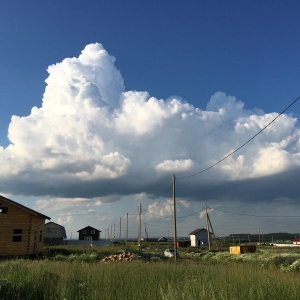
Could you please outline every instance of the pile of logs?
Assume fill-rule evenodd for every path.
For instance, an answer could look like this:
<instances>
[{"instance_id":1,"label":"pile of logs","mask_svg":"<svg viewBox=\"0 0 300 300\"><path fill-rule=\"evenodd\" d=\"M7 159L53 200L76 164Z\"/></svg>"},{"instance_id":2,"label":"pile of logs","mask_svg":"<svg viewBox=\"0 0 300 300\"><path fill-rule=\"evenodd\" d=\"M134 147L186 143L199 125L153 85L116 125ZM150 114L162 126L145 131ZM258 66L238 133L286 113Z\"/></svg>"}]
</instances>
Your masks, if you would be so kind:
<instances>
[{"instance_id":1,"label":"pile of logs","mask_svg":"<svg viewBox=\"0 0 300 300\"><path fill-rule=\"evenodd\" d=\"M129 261L129 262L133 260L137 260L141 259L141 256L137 255L139 254L129 253L131 252L127 253L124 252L124 253L116 255L111 255L107 256L101 260L103 261L101 262L116 261Z\"/></svg>"}]
</instances>

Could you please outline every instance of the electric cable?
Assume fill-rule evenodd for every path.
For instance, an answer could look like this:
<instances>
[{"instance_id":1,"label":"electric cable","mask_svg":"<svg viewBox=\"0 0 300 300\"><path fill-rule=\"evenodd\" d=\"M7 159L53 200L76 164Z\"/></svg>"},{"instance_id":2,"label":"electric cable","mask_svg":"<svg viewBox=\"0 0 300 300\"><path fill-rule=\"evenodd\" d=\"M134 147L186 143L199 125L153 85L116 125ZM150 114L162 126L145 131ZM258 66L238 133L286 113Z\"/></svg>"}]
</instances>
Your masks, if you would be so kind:
<instances>
[{"instance_id":1,"label":"electric cable","mask_svg":"<svg viewBox=\"0 0 300 300\"><path fill-rule=\"evenodd\" d=\"M192 177L209 170L222 162L235 153L245 146L262 132L269 126L274 122L275 122L277 118L278 118L285 112L300 99L300 96L297 98L280 113L270 122L260 130L253 136L248 140L240 146L218 161L210 166L200 171L187 176L181 177L177 177L175 178L180 180L182 179L186 179Z\"/></svg>"}]
</instances>

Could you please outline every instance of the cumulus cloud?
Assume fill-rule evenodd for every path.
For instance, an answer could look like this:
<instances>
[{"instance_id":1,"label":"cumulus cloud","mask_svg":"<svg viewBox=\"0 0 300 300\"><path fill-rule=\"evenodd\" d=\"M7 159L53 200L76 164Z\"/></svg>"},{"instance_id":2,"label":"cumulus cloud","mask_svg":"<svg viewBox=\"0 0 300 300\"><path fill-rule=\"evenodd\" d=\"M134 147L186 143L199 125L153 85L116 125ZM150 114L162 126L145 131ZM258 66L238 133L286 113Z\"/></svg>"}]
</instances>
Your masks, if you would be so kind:
<instances>
[{"instance_id":1,"label":"cumulus cloud","mask_svg":"<svg viewBox=\"0 0 300 300\"><path fill-rule=\"evenodd\" d=\"M171 172L179 172L186 171L190 170L193 166L194 162L190 159L186 159L188 160L177 160L173 161L169 160L166 160L156 166L155 167L157 171L164 172L162 171Z\"/></svg>"},{"instance_id":2,"label":"cumulus cloud","mask_svg":"<svg viewBox=\"0 0 300 300\"><path fill-rule=\"evenodd\" d=\"M155 202L149 205L147 210L148 214L146 217L147 219L168 218L172 219L173 217L174 210L173 205L173 200L169 199L167 199L162 203ZM190 204L189 201L181 199L177 199L176 204L176 212L178 217L184 217L193 213L193 209Z\"/></svg>"},{"instance_id":3,"label":"cumulus cloud","mask_svg":"<svg viewBox=\"0 0 300 300\"><path fill-rule=\"evenodd\" d=\"M55 203L47 198L36 203L40 209L68 209L68 199L72 198L72 205L83 201L88 198L105 197L95 202L98 206L106 202L115 201L122 196L144 193L160 195L162 191L161 183L171 181L171 173L189 175L206 168L234 150L250 138L270 122L278 114L274 113L266 114L258 109L250 110L245 108L243 102L222 92L215 93L208 102L205 110L193 106L179 97L171 97L167 99L158 99L143 91L126 91L121 73L115 66L115 58L108 54L101 44L87 45L78 57L68 58L49 67L45 90L40 107L33 107L29 116L12 116L8 136L10 143L8 147L0 149L0 161L2 168L0 176L0 188L1 192L28 195L51 196L55 198ZM196 189L202 185L222 186L227 183L249 180L290 171L300 165L300 147L299 130L296 126L296 119L288 115L283 115L242 150L231 156L200 179L194 177L181 183L182 193L191 198ZM163 215L169 212L171 204L167 202L162 211L154 211Z\"/></svg>"},{"instance_id":4,"label":"cumulus cloud","mask_svg":"<svg viewBox=\"0 0 300 300\"><path fill-rule=\"evenodd\" d=\"M57 221L58 224L62 225L66 225L73 224L73 216L61 216L63 217L59 217Z\"/></svg>"}]
</instances>

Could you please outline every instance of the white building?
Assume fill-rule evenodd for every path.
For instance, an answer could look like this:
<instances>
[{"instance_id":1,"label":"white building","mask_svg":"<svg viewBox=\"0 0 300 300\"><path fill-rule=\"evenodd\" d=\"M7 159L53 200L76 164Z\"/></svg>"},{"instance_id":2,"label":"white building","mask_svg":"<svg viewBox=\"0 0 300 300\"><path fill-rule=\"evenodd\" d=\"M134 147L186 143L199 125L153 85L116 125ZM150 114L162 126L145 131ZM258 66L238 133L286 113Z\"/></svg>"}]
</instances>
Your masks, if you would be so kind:
<instances>
[{"instance_id":1,"label":"white building","mask_svg":"<svg viewBox=\"0 0 300 300\"><path fill-rule=\"evenodd\" d=\"M199 228L189 233L190 237L191 245L193 247L204 247L208 246L208 234L207 230L203 228ZM210 236L209 236L211 243L212 241L213 236L211 232L209 232Z\"/></svg>"}]
</instances>

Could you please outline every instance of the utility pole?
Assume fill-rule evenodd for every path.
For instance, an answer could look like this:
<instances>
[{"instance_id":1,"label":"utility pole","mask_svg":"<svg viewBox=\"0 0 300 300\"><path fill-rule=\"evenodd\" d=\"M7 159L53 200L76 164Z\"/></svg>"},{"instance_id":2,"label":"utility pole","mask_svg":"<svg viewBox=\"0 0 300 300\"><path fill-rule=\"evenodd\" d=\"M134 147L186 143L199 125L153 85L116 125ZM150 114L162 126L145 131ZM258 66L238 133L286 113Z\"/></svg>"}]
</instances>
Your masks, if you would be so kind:
<instances>
[{"instance_id":1,"label":"utility pole","mask_svg":"<svg viewBox=\"0 0 300 300\"><path fill-rule=\"evenodd\" d=\"M127 251L128 243L128 212L126 215L126 249Z\"/></svg>"},{"instance_id":2,"label":"utility pole","mask_svg":"<svg viewBox=\"0 0 300 300\"><path fill-rule=\"evenodd\" d=\"M115 241L115 222L114 225L114 231L113 238Z\"/></svg>"},{"instance_id":3,"label":"utility pole","mask_svg":"<svg viewBox=\"0 0 300 300\"><path fill-rule=\"evenodd\" d=\"M211 223L210 218L207 211L207 206L205 206L206 210L206 226L208 242L209 250L211 250L211 241L210 230L211 230L217 247L217 251L219 249L216 237Z\"/></svg>"},{"instance_id":4,"label":"utility pole","mask_svg":"<svg viewBox=\"0 0 300 300\"><path fill-rule=\"evenodd\" d=\"M174 222L174 254L175 262L177 259L177 234L176 217L176 203L175 186L175 175L174 173L172 178L173 188L173 206Z\"/></svg>"},{"instance_id":5,"label":"utility pole","mask_svg":"<svg viewBox=\"0 0 300 300\"><path fill-rule=\"evenodd\" d=\"M113 228L112 230L112 224L111 227L111 240L113 236L112 232Z\"/></svg>"},{"instance_id":6,"label":"utility pole","mask_svg":"<svg viewBox=\"0 0 300 300\"><path fill-rule=\"evenodd\" d=\"M207 216L209 224L209 225L213 234L214 239L216 244L217 250L219 250L218 244L214 231L211 223L210 218L207 212ZM210 236L210 231L209 234Z\"/></svg>"},{"instance_id":7,"label":"utility pole","mask_svg":"<svg viewBox=\"0 0 300 300\"><path fill-rule=\"evenodd\" d=\"M140 252L141 249L141 202L139 208L138 223L138 248Z\"/></svg>"},{"instance_id":8,"label":"utility pole","mask_svg":"<svg viewBox=\"0 0 300 300\"><path fill-rule=\"evenodd\" d=\"M208 245L208 249L210 252L211 248L210 235L209 226L208 217L207 206L205 206L206 212L206 227L207 233Z\"/></svg>"},{"instance_id":9,"label":"utility pole","mask_svg":"<svg viewBox=\"0 0 300 300\"><path fill-rule=\"evenodd\" d=\"M146 242L148 238L148 235L146 227L146 223L144 223L145 230L144 237L144 241Z\"/></svg>"},{"instance_id":10,"label":"utility pole","mask_svg":"<svg viewBox=\"0 0 300 300\"><path fill-rule=\"evenodd\" d=\"M121 240L121 216L120 218L119 231L119 243Z\"/></svg>"}]
</instances>

